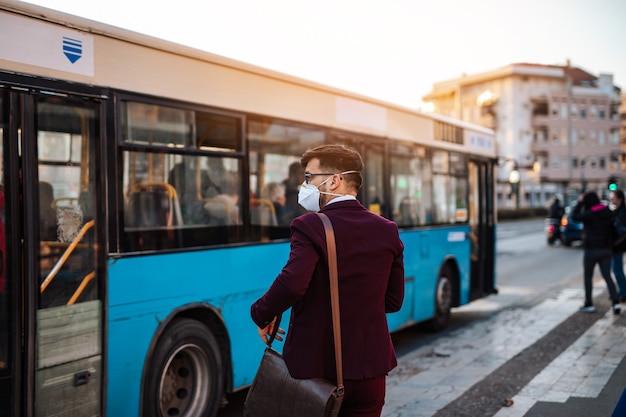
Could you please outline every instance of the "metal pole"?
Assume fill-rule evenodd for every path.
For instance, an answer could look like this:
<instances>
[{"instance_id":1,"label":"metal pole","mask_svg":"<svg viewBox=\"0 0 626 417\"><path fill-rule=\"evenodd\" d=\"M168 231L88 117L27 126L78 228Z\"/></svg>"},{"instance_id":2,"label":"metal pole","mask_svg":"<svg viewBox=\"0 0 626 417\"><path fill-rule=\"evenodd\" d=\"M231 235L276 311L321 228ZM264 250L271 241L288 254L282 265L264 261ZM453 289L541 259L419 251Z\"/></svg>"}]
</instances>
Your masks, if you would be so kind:
<instances>
[{"instance_id":1,"label":"metal pole","mask_svg":"<svg viewBox=\"0 0 626 417\"><path fill-rule=\"evenodd\" d=\"M581 193L584 193L586 190L585 168L586 164L586 157L581 160Z\"/></svg>"}]
</instances>

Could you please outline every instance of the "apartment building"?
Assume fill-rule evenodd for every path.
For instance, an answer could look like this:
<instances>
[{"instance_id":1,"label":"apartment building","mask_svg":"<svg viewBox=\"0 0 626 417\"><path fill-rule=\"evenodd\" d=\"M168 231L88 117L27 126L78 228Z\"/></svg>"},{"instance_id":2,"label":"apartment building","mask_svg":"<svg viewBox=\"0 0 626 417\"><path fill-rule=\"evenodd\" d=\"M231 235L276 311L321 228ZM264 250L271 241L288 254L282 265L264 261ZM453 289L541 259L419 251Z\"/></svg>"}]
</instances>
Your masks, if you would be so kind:
<instances>
[{"instance_id":1,"label":"apartment building","mask_svg":"<svg viewBox=\"0 0 626 417\"><path fill-rule=\"evenodd\" d=\"M620 113L621 91L613 82L613 74L600 74L596 76L567 62L564 66L518 63L494 70L435 83L431 92L422 99L431 104L435 112L495 129L501 163L498 174L497 195L498 207L512 207L545 206L555 194L562 194L567 201L575 198L583 190L594 189L606 196L608 179L613 175L618 178L622 187L626 186L620 163L623 152L620 137Z\"/></svg>"}]
</instances>

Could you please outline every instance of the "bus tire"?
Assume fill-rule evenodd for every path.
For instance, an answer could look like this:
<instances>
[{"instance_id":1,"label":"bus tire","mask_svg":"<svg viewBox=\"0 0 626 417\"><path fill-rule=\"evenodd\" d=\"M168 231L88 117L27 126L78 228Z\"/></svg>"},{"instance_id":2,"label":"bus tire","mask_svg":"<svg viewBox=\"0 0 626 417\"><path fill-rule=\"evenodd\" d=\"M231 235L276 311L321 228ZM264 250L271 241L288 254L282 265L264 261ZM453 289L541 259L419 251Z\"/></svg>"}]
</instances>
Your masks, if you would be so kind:
<instances>
[{"instance_id":1,"label":"bus tire","mask_svg":"<svg viewBox=\"0 0 626 417\"><path fill-rule=\"evenodd\" d=\"M165 330L159 339L148 367L144 388L144 398L143 415L153 417L181 416L198 417L216 417L223 394L223 367L218 343L209 329L197 320L187 319L175 319Z\"/></svg>"},{"instance_id":2,"label":"bus tire","mask_svg":"<svg viewBox=\"0 0 626 417\"><path fill-rule=\"evenodd\" d=\"M433 318L426 322L426 329L431 332L440 332L448 326L450 319L452 303L453 291L452 273L449 267L445 267L440 270L435 290L435 298L434 303L435 309Z\"/></svg>"}]
</instances>

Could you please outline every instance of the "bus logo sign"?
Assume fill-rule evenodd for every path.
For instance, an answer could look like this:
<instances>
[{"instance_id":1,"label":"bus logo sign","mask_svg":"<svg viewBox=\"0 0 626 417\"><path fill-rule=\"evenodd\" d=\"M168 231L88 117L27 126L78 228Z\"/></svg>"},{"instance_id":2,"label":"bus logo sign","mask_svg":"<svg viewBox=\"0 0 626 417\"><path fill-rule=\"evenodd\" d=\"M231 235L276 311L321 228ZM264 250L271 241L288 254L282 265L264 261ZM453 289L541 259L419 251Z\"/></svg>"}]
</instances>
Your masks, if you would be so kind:
<instances>
[{"instance_id":1,"label":"bus logo sign","mask_svg":"<svg viewBox=\"0 0 626 417\"><path fill-rule=\"evenodd\" d=\"M63 53L73 65L78 60L82 57L82 41L63 36Z\"/></svg>"}]
</instances>

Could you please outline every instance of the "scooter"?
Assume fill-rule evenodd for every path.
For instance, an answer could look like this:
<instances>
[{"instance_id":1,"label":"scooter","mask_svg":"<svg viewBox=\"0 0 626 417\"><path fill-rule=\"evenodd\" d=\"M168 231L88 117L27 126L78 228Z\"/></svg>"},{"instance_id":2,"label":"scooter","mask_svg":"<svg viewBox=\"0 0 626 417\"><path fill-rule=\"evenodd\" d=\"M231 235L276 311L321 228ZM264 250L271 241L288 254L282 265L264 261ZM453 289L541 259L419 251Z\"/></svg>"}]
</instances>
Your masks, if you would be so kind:
<instances>
[{"instance_id":1,"label":"scooter","mask_svg":"<svg viewBox=\"0 0 626 417\"><path fill-rule=\"evenodd\" d=\"M550 218L545 218L545 227L547 242L549 245L553 245L556 241L561 239L560 224L560 219Z\"/></svg>"}]
</instances>

